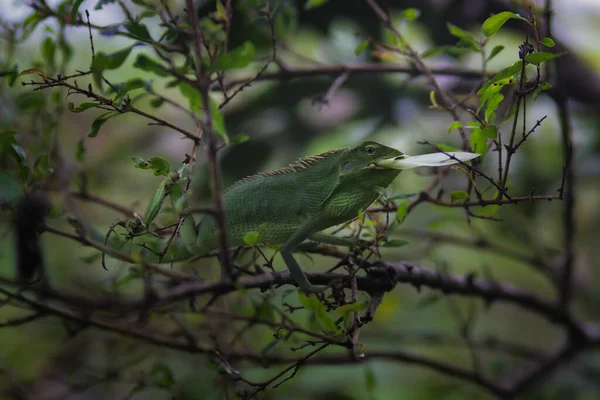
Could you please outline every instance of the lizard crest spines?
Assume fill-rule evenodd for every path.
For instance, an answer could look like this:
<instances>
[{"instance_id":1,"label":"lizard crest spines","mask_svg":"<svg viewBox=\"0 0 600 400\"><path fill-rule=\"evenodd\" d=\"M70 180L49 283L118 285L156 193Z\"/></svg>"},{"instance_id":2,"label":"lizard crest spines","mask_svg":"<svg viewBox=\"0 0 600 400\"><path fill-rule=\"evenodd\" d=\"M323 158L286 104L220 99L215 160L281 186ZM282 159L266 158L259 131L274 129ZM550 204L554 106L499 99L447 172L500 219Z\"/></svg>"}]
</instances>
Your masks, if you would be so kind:
<instances>
[{"instance_id":1,"label":"lizard crest spines","mask_svg":"<svg viewBox=\"0 0 600 400\"><path fill-rule=\"evenodd\" d=\"M311 156L304 157L299 159L285 167L284 167L270 171L262 172L249 176L237 181L230 186L231 187L235 186L241 183L246 182L261 177L280 175L305 170L315 165L324 158L349 149L347 148L340 148L342 149L337 149Z\"/></svg>"}]
</instances>

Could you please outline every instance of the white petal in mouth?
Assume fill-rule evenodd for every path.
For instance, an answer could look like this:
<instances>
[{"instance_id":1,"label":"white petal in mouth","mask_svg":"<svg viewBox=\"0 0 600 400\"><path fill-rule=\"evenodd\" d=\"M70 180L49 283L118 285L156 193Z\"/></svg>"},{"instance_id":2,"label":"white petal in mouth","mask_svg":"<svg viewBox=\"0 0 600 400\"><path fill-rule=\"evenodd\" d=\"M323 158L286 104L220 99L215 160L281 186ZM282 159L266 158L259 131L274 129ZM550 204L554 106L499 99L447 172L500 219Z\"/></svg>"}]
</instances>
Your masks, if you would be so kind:
<instances>
[{"instance_id":1,"label":"white petal in mouth","mask_svg":"<svg viewBox=\"0 0 600 400\"><path fill-rule=\"evenodd\" d=\"M409 169L423 166L430 167L438 167L459 164L476 158L480 156L479 154L466 152L449 152L445 153L433 153L411 157L405 155L395 158L377 161L376 165L381 168L396 169Z\"/></svg>"}]
</instances>

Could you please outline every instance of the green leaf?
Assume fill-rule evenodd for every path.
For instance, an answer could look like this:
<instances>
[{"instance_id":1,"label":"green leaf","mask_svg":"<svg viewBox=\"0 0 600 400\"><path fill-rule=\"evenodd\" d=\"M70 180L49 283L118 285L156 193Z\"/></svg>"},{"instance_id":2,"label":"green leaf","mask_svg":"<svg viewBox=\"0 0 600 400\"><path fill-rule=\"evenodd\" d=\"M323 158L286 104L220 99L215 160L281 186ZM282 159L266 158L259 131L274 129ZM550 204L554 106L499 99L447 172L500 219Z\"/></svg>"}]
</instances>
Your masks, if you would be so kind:
<instances>
[{"instance_id":1,"label":"green leaf","mask_svg":"<svg viewBox=\"0 0 600 400\"><path fill-rule=\"evenodd\" d=\"M444 144L436 144L437 147L441 150L445 152L455 152L460 151L458 148Z\"/></svg>"},{"instance_id":2,"label":"green leaf","mask_svg":"<svg viewBox=\"0 0 600 400\"><path fill-rule=\"evenodd\" d=\"M451 201L452 203L458 200L465 200L469 198L470 196L467 192L460 190L456 190L451 193Z\"/></svg>"},{"instance_id":3,"label":"green leaf","mask_svg":"<svg viewBox=\"0 0 600 400\"><path fill-rule=\"evenodd\" d=\"M171 169L171 165L169 161L164 158L159 156L155 156L151 157L146 160L136 156L130 158L134 161L134 163L136 168L145 169L150 169L154 170L154 176L168 176Z\"/></svg>"},{"instance_id":4,"label":"green leaf","mask_svg":"<svg viewBox=\"0 0 600 400\"><path fill-rule=\"evenodd\" d=\"M399 223L402 223L406 219L408 211L408 206L410 202L407 200L403 200L399 202L398 202L397 206L396 219Z\"/></svg>"},{"instance_id":5,"label":"green leaf","mask_svg":"<svg viewBox=\"0 0 600 400\"><path fill-rule=\"evenodd\" d=\"M554 40L549 37L545 37L545 38L541 40L541 44L542 44L546 47L551 48L555 46L555 44Z\"/></svg>"},{"instance_id":6,"label":"green leaf","mask_svg":"<svg viewBox=\"0 0 600 400\"><path fill-rule=\"evenodd\" d=\"M33 171L34 179L38 181L41 180L52 173L53 169L50 163L50 156L47 154L45 154L39 157L38 157L34 164Z\"/></svg>"},{"instance_id":7,"label":"green leaf","mask_svg":"<svg viewBox=\"0 0 600 400\"><path fill-rule=\"evenodd\" d=\"M465 49L469 51L479 52L481 49L480 45L474 40L470 39L460 39L458 43L456 45L457 48L461 48Z\"/></svg>"},{"instance_id":8,"label":"green leaf","mask_svg":"<svg viewBox=\"0 0 600 400\"><path fill-rule=\"evenodd\" d=\"M484 159L487 152L487 138L480 129L473 129L470 139L471 146L474 152L480 154L482 160Z\"/></svg>"},{"instance_id":9,"label":"green leaf","mask_svg":"<svg viewBox=\"0 0 600 400\"><path fill-rule=\"evenodd\" d=\"M101 72L105 70L112 70L118 68L122 65L129 55L133 47L134 46L130 46L116 52L109 54L102 52L98 52L95 56L91 68L93 71L97 71Z\"/></svg>"},{"instance_id":10,"label":"green leaf","mask_svg":"<svg viewBox=\"0 0 600 400\"><path fill-rule=\"evenodd\" d=\"M533 100L536 100L542 92L551 89L552 85L548 82L547 81L543 82L534 90L533 95Z\"/></svg>"},{"instance_id":11,"label":"green leaf","mask_svg":"<svg viewBox=\"0 0 600 400\"><path fill-rule=\"evenodd\" d=\"M358 56L363 52L368 49L369 43L370 43L369 40L365 40L359 44L355 49L354 52L355 56Z\"/></svg>"},{"instance_id":12,"label":"green leaf","mask_svg":"<svg viewBox=\"0 0 600 400\"><path fill-rule=\"evenodd\" d=\"M119 68L122 65L129 55L133 47L134 46L130 46L114 53L108 54L101 52L97 52L92 62L91 69L93 73L94 82L97 86L102 87L102 75L105 70L111 70Z\"/></svg>"},{"instance_id":13,"label":"green leaf","mask_svg":"<svg viewBox=\"0 0 600 400\"><path fill-rule=\"evenodd\" d=\"M111 118L117 114L113 112L109 112L103 114L98 117L93 121L91 126L87 133L88 138L89 137L96 137L99 131L103 124Z\"/></svg>"},{"instance_id":14,"label":"green leaf","mask_svg":"<svg viewBox=\"0 0 600 400\"><path fill-rule=\"evenodd\" d=\"M146 43L152 42L152 38L147 28L144 24L129 21L124 24L124 28L136 39Z\"/></svg>"},{"instance_id":15,"label":"green leaf","mask_svg":"<svg viewBox=\"0 0 600 400\"><path fill-rule=\"evenodd\" d=\"M334 333L338 331L338 327L337 327L333 318L328 314L324 305L317 299L319 306L315 312L315 317L316 315L317 320L325 332ZM313 296L315 294L310 294Z\"/></svg>"},{"instance_id":16,"label":"green leaf","mask_svg":"<svg viewBox=\"0 0 600 400\"><path fill-rule=\"evenodd\" d=\"M537 52L535 53L531 53L525 56L525 61L534 64L538 65L543 62L555 59L564 55L568 53L566 52L555 53L545 52Z\"/></svg>"},{"instance_id":17,"label":"green leaf","mask_svg":"<svg viewBox=\"0 0 600 400\"><path fill-rule=\"evenodd\" d=\"M417 196L418 195L414 193L411 193L407 194L398 194L388 198L388 200L396 200L407 199L411 199Z\"/></svg>"},{"instance_id":18,"label":"green leaf","mask_svg":"<svg viewBox=\"0 0 600 400\"><path fill-rule=\"evenodd\" d=\"M360 302L355 302L353 303L345 304L337 308L336 311L339 312L342 317L346 318L348 317L350 313L363 311L367 308L367 304Z\"/></svg>"},{"instance_id":19,"label":"green leaf","mask_svg":"<svg viewBox=\"0 0 600 400\"><path fill-rule=\"evenodd\" d=\"M71 23L75 24L78 13L79 8L83 2L85 0L75 0L72 7L71 8L71 13L70 15Z\"/></svg>"},{"instance_id":20,"label":"green leaf","mask_svg":"<svg viewBox=\"0 0 600 400\"><path fill-rule=\"evenodd\" d=\"M75 154L75 158L80 164L84 161L86 150L85 143L83 139L80 139L77 144Z\"/></svg>"},{"instance_id":21,"label":"green leaf","mask_svg":"<svg viewBox=\"0 0 600 400\"><path fill-rule=\"evenodd\" d=\"M161 98L152 98L154 99L150 100L150 106L154 108L158 108L162 106L164 104L164 100Z\"/></svg>"},{"instance_id":22,"label":"green leaf","mask_svg":"<svg viewBox=\"0 0 600 400\"><path fill-rule=\"evenodd\" d=\"M214 132L220 137L221 137L226 144L229 144L229 138L226 132L224 120L217 103L210 96L210 106L212 118Z\"/></svg>"},{"instance_id":23,"label":"green leaf","mask_svg":"<svg viewBox=\"0 0 600 400\"><path fill-rule=\"evenodd\" d=\"M67 63L72 59L74 52L73 48L69 42L63 37L61 36L58 43L60 49L63 55L63 63Z\"/></svg>"},{"instance_id":24,"label":"green leaf","mask_svg":"<svg viewBox=\"0 0 600 400\"><path fill-rule=\"evenodd\" d=\"M498 107L504 99L504 95L500 93L494 93L487 101L485 116L485 122L493 122L495 119L495 112Z\"/></svg>"},{"instance_id":25,"label":"green leaf","mask_svg":"<svg viewBox=\"0 0 600 400\"><path fill-rule=\"evenodd\" d=\"M146 71L151 72L158 76L165 77L169 75L169 73L166 67L150 58L145 54L142 53L137 56L136 60L133 65L136 68Z\"/></svg>"},{"instance_id":26,"label":"green leaf","mask_svg":"<svg viewBox=\"0 0 600 400\"><path fill-rule=\"evenodd\" d=\"M387 241L382 245L385 247L392 247L396 248L405 246L405 245L409 244L409 242L405 240L400 240L397 239L393 240Z\"/></svg>"},{"instance_id":27,"label":"green leaf","mask_svg":"<svg viewBox=\"0 0 600 400\"><path fill-rule=\"evenodd\" d=\"M511 12L501 12L485 20L482 26L482 30L485 36L489 37L493 35L510 19L517 19L529 22L518 14Z\"/></svg>"},{"instance_id":28,"label":"green leaf","mask_svg":"<svg viewBox=\"0 0 600 400\"><path fill-rule=\"evenodd\" d=\"M308 10L319 7L327 3L330 0L307 0L304 7L306 11L307 10Z\"/></svg>"},{"instance_id":29,"label":"green leaf","mask_svg":"<svg viewBox=\"0 0 600 400\"><path fill-rule=\"evenodd\" d=\"M79 113L91 108L97 107L99 104L91 102L82 103L78 106L80 107L75 107L74 103L70 102L68 104L68 108L71 112L78 113Z\"/></svg>"},{"instance_id":30,"label":"green leaf","mask_svg":"<svg viewBox=\"0 0 600 400\"><path fill-rule=\"evenodd\" d=\"M366 389L370 400L375 398L374 393L377 383L376 377L371 367L369 366L365 366L364 370L365 374L364 373Z\"/></svg>"},{"instance_id":31,"label":"green leaf","mask_svg":"<svg viewBox=\"0 0 600 400\"><path fill-rule=\"evenodd\" d=\"M475 40L475 38L473 34L462 29L457 26L450 23L447 23L447 27L451 35L452 35L460 39L465 39L473 41Z\"/></svg>"},{"instance_id":32,"label":"green leaf","mask_svg":"<svg viewBox=\"0 0 600 400\"><path fill-rule=\"evenodd\" d=\"M243 45L227 53L217 56L212 63L207 69L207 73L213 73L218 71L222 71L239 68L243 68L250 64L254 60L256 51L253 43L247 40Z\"/></svg>"},{"instance_id":33,"label":"green leaf","mask_svg":"<svg viewBox=\"0 0 600 400\"><path fill-rule=\"evenodd\" d=\"M243 238L244 243L245 243L250 246L254 246L260 243L260 233L257 231L253 231L246 233Z\"/></svg>"},{"instance_id":34,"label":"green leaf","mask_svg":"<svg viewBox=\"0 0 600 400\"><path fill-rule=\"evenodd\" d=\"M457 129L463 128L463 126L461 122L459 121L454 121L453 124L452 122L448 128L448 132L449 134L452 130Z\"/></svg>"},{"instance_id":35,"label":"green leaf","mask_svg":"<svg viewBox=\"0 0 600 400\"><path fill-rule=\"evenodd\" d=\"M420 16L421 15L421 11L419 9L415 8L408 8L406 9L405 9L400 13L399 18L404 19L409 21L413 21L417 20Z\"/></svg>"},{"instance_id":36,"label":"green leaf","mask_svg":"<svg viewBox=\"0 0 600 400\"><path fill-rule=\"evenodd\" d=\"M490 61L497 56L500 52L504 50L505 47L501 45L499 45L494 47L486 59L486 63Z\"/></svg>"},{"instance_id":37,"label":"green leaf","mask_svg":"<svg viewBox=\"0 0 600 400\"><path fill-rule=\"evenodd\" d=\"M192 86L182 81L179 85L180 92L188 99L189 103L189 109L194 111L199 110L202 106L202 100L200 94L198 90Z\"/></svg>"},{"instance_id":38,"label":"green leaf","mask_svg":"<svg viewBox=\"0 0 600 400\"><path fill-rule=\"evenodd\" d=\"M498 136L498 129L496 125L489 125L482 129L482 133L488 138L496 140Z\"/></svg>"},{"instance_id":39,"label":"green leaf","mask_svg":"<svg viewBox=\"0 0 600 400\"><path fill-rule=\"evenodd\" d=\"M95 8L93 9L97 10L101 10L102 9L104 5L111 4L115 3L116 0L99 0L96 4Z\"/></svg>"},{"instance_id":40,"label":"green leaf","mask_svg":"<svg viewBox=\"0 0 600 400\"><path fill-rule=\"evenodd\" d=\"M232 137L230 142L232 143L230 144L240 144L245 142L249 140L249 135L244 133L240 133Z\"/></svg>"},{"instance_id":41,"label":"green leaf","mask_svg":"<svg viewBox=\"0 0 600 400\"><path fill-rule=\"evenodd\" d=\"M48 65L52 67L55 65L55 57L56 45L54 41L51 37L46 37L42 43L41 51L44 62Z\"/></svg>"},{"instance_id":42,"label":"green leaf","mask_svg":"<svg viewBox=\"0 0 600 400\"><path fill-rule=\"evenodd\" d=\"M162 388L172 388L175 384L174 374L170 368L166 364L158 362L154 365L150 371L149 374L153 379L156 385Z\"/></svg>"},{"instance_id":43,"label":"green leaf","mask_svg":"<svg viewBox=\"0 0 600 400\"><path fill-rule=\"evenodd\" d=\"M14 83L19 75L18 70L18 66L14 65L12 69L4 71L0 71L0 78L2 78L6 77L9 86L11 87L15 84Z\"/></svg>"},{"instance_id":44,"label":"green leaf","mask_svg":"<svg viewBox=\"0 0 600 400\"><path fill-rule=\"evenodd\" d=\"M22 92L17 95L15 99L15 104L19 111L38 111L42 109L45 105L45 96L38 92Z\"/></svg>"},{"instance_id":45,"label":"green leaf","mask_svg":"<svg viewBox=\"0 0 600 400\"><path fill-rule=\"evenodd\" d=\"M147 87L150 87L150 83L143 80L139 78L135 78L116 86L117 92L113 98L114 101L121 98L127 93L134 90Z\"/></svg>"}]
</instances>

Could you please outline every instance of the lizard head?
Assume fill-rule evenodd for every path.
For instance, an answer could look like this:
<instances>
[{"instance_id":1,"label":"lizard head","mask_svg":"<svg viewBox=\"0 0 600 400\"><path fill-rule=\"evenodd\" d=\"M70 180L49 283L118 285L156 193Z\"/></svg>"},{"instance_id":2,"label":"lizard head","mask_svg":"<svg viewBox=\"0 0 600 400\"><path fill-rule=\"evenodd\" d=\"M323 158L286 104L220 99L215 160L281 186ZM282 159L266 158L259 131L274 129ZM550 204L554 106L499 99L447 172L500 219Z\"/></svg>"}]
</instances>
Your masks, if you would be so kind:
<instances>
[{"instance_id":1,"label":"lizard head","mask_svg":"<svg viewBox=\"0 0 600 400\"><path fill-rule=\"evenodd\" d=\"M405 157L403 153L395 149L386 146L380 143L371 141L367 141L354 148L350 149L346 154L342 166L342 181L347 182L351 182L352 187L356 187L356 185L367 186L371 188L380 187L387 187L397 176L402 170L392 167L395 165L389 161Z\"/></svg>"},{"instance_id":2,"label":"lizard head","mask_svg":"<svg viewBox=\"0 0 600 400\"><path fill-rule=\"evenodd\" d=\"M397 168L390 167L390 160L395 160L402 159L406 157L402 152L384 145L380 143L372 141L367 141L352 149L349 154L343 169L346 172L350 173L368 169L371 170L392 170Z\"/></svg>"}]
</instances>

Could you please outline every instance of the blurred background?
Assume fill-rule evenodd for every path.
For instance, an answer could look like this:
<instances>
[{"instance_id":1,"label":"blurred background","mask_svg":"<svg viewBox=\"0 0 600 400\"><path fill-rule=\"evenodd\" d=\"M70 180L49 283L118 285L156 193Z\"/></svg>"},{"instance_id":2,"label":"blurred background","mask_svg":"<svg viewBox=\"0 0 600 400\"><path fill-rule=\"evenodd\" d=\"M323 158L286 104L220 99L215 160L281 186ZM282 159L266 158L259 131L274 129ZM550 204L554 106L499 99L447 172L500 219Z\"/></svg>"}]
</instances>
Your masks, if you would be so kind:
<instances>
[{"instance_id":1,"label":"blurred background","mask_svg":"<svg viewBox=\"0 0 600 400\"><path fill-rule=\"evenodd\" d=\"M429 87L425 78L396 73L350 75L325 106L319 102L337 76L321 76L254 82L222 110L230 137L248 136L250 140L224 148L220 155L224 187L247 175L287 165L297 158L373 139L412 155L433 152L430 147L418 144L422 139L459 148L462 144L456 131L449 134L450 114L430 108ZM155 347L111 334L90 330L74 335L54 318L45 318L26 325L0 328L0 382L9 394L16 381L40 399L90 399L113 398L150 399L226 399L228 383L213 364L202 357ZM367 352L398 349L472 367L475 352L484 372L496 378L532 362L521 354L484 350L471 351L459 334L466 320L474 320L471 334L479 343L493 343L498 338L535 353L551 352L565 338L562 330L538 316L506 304L487 306L478 300L449 296L424 288L418 293L413 286L400 286L386 296L374 320L362 330L360 340ZM179 166L191 144L172 130L148 125L145 119L127 114L108 121L94 139L86 135L99 110L72 114L64 106L62 114L45 115L44 104L54 101L81 103L86 99L60 91L34 92L18 83L12 87L0 82L0 129L18 129L19 141L33 158L44 146L38 119L33 120L19 104L39 104L28 110L56 120L66 169L73 185L81 171L87 173L90 192L142 212L161 179L134 167L130 158L159 155ZM480 212L503 219L499 221L467 219L463 209L422 204L411 213L393 238L407 240L410 245L382 251L383 260L404 261L454 274L474 273L552 298L556 295L548 279L514 257L432 238L421 232L437 232L469 240L482 238L522 255L538 256L550 263L559 259L562 247L562 202L523 203ZM600 200L600 46L600 2L593 0L554 0L553 32L556 43L570 53L561 60L570 98L575 148L576 194L576 310L582 318L597 321L598 283ZM373 361L359 365L326 365L301 368L295 378L261 396L266 399L477 399L489 396L477 388L419 366L392 361ZM335 65L379 60L369 50L355 56L355 48L369 36L390 41L379 20L363 0L331 0L311 9L305 1L281 0L275 22L278 59L291 66ZM394 14L413 6L421 11L419 19L398 24L407 41L418 51L457 43L446 27L446 21L479 35L480 24L493 13L509 10L522 13L528 5L543 7L542 1L401 0L388 2ZM561 184L563 163L556 105L544 94L526 107L529 124L548 116L514 157L510 180L511 195L555 195ZM105 296L126 273L127 265L112 260L108 272L101 268L96 251L60 237L44 234L42 240L50 282L63 290L93 296ZM591 352L558 373L532 393L532 399L592 399L600 397L600 360ZM271 50L268 28L255 1L235 0L230 49L250 39L257 48L258 60L268 60ZM0 41L0 65L5 68L9 51L20 70L40 65L44 38L54 34L58 26L50 19L41 24L25 42L12 49ZM524 35L519 24L510 22L488 43L488 49L500 44L506 47L487 67L492 72L513 64ZM107 79L122 82L135 77L152 80L155 90L187 107L187 100L164 79L133 68L133 55L120 69L106 72ZM66 35L75 55L68 65L68 73L89 68L90 48L87 27L67 27ZM388 190L389 195L417 193L435 178L430 170L404 171ZM3 212L0 230L0 270L5 277L15 276L13 242L8 213ZM84 0L80 10L89 10L91 23L105 26L124 19L123 10L111 1L96 11L97 0ZM426 59L429 66L481 70L481 58L471 53L456 56L439 54ZM97 205L77 204L88 223L104 233L120 215ZM0 30L28 17L32 11L24 1L0 1ZM194 182L194 201L201 206L210 198L206 159L200 156ZM193 132L195 123L175 107L151 108L142 101L141 106ZM95 51L110 53L132 44L130 39L94 33ZM440 75L440 86L458 95L470 92L478 81ZM150 386L136 394L130 391L148 370L153 378L171 376L175 383L169 389ZM246 335L244 346L259 350L273 341L269 330L256 329ZM298 257L306 270L323 271L334 265L328 257ZM271 376L281 365L265 369L254 364L238 366L256 381ZM464 176L452 171L444 183L446 193L465 188ZM228 73L228 79L254 76L261 62ZM497 167L497 154L490 151L481 168L492 175ZM1 307L0 318L9 320L24 315L20 308ZM123 283L124 296L140 293L140 283ZM160 31L158 18L144 20L151 34ZM49 224L68 229L67 223L57 216ZM212 12L215 4L207 1L202 13ZM181 10L183 2L171 1L172 10ZM134 53L151 51L140 45ZM60 208L60 195L51 198ZM383 62L406 62L401 57ZM83 144L86 156L77 155ZM272 351L287 351L285 344ZM53 8L60 2L47 0Z\"/></svg>"}]
</instances>

